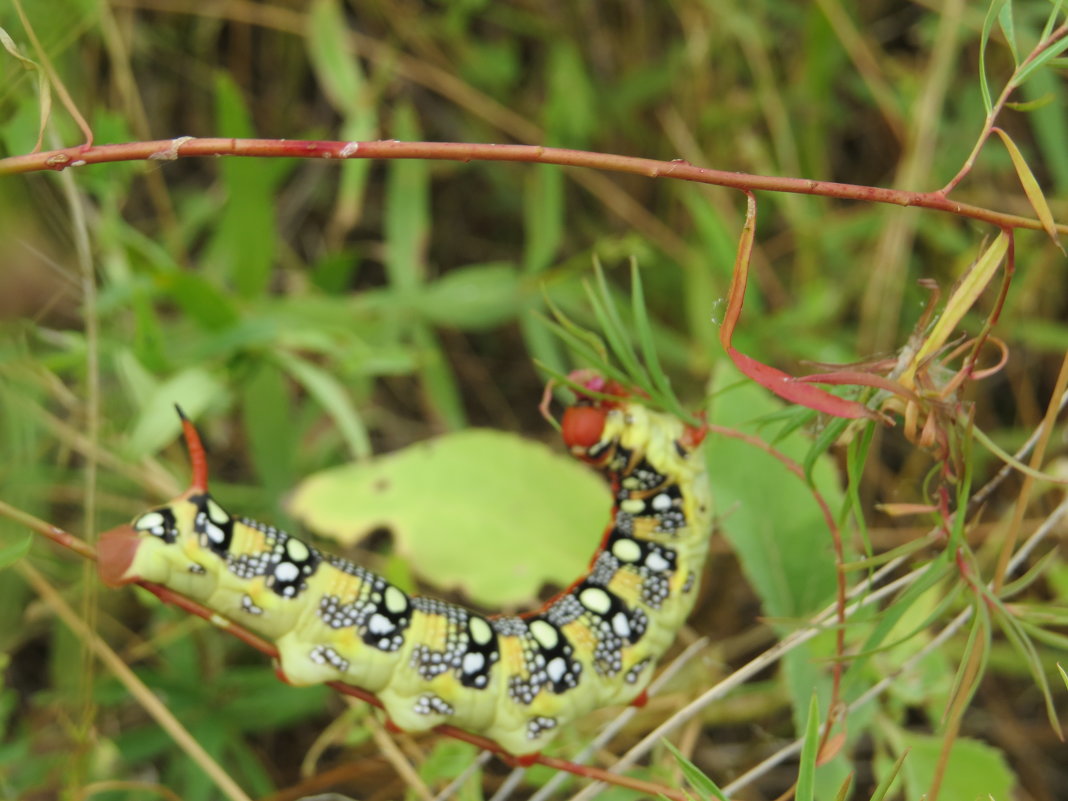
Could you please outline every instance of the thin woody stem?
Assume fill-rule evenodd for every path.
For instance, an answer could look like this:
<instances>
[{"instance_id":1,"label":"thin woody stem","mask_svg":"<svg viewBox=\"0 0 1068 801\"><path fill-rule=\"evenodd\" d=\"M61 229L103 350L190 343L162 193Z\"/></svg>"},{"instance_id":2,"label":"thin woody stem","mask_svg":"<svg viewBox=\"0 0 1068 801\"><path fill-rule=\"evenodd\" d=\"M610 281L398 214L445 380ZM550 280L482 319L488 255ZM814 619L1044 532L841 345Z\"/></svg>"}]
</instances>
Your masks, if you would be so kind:
<instances>
[{"instance_id":1,"label":"thin woody stem","mask_svg":"<svg viewBox=\"0 0 1068 801\"><path fill-rule=\"evenodd\" d=\"M985 119L983 128L972 150L959 171L937 194L946 195L954 189L973 168L980 152L993 131L995 122L1000 115L1009 98L1018 87L1017 81L1019 73L1042 53L1068 34L1068 22L1052 32L1047 39L1039 43L1014 71Z\"/></svg>"},{"instance_id":2,"label":"thin woody stem","mask_svg":"<svg viewBox=\"0 0 1068 801\"><path fill-rule=\"evenodd\" d=\"M507 161L582 167L661 178L670 178L752 191L775 191L932 209L986 222L1004 228L1025 228L1043 231L1040 220L1001 212L951 200L942 192L914 192L876 187L788 177L767 176L698 167L683 160L668 161L543 146L425 142L375 141L364 142L180 137L172 140L161 140L69 148L0 159L0 176L104 163L139 160L170 161L186 157L224 156L342 159L419 159L461 161ZM1068 234L1068 224L1054 226L1058 232Z\"/></svg>"}]
</instances>

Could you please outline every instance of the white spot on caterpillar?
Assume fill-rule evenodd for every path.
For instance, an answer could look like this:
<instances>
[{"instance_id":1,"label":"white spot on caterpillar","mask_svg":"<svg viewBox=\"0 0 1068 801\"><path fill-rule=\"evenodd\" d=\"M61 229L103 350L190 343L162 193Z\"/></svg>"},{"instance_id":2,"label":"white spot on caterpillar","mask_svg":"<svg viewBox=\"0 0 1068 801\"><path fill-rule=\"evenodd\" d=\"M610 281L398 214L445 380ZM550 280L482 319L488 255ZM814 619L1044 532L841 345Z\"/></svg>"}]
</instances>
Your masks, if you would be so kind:
<instances>
[{"instance_id":1,"label":"white spot on caterpillar","mask_svg":"<svg viewBox=\"0 0 1068 801\"><path fill-rule=\"evenodd\" d=\"M656 551L651 551L645 559L645 566L651 570L659 572L667 570L670 566L670 563Z\"/></svg>"},{"instance_id":2,"label":"white spot on caterpillar","mask_svg":"<svg viewBox=\"0 0 1068 801\"><path fill-rule=\"evenodd\" d=\"M559 643L559 636L555 628L550 624L542 620L535 620L530 623L529 628L531 634L538 643L545 649L552 649Z\"/></svg>"},{"instance_id":3,"label":"white spot on caterpillar","mask_svg":"<svg viewBox=\"0 0 1068 801\"><path fill-rule=\"evenodd\" d=\"M624 478L621 483L623 488L632 490L640 488L641 483L636 477L630 476L631 477Z\"/></svg>"},{"instance_id":4,"label":"white spot on caterpillar","mask_svg":"<svg viewBox=\"0 0 1068 801\"><path fill-rule=\"evenodd\" d=\"M263 614L263 609L257 605L255 603L250 595L246 594L241 599L242 610L249 614L255 615L259 615Z\"/></svg>"},{"instance_id":5,"label":"white spot on caterpillar","mask_svg":"<svg viewBox=\"0 0 1068 801\"><path fill-rule=\"evenodd\" d=\"M304 543L297 539L292 538L287 541L286 545L289 557L295 562L303 562L310 556L310 552L308 548Z\"/></svg>"},{"instance_id":6,"label":"white spot on caterpillar","mask_svg":"<svg viewBox=\"0 0 1068 801\"><path fill-rule=\"evenodd\" d=\"M559 682L566 672L567 668L565 660L561 657L556 657L547 664L546 671L550 679L555 683Z\"/></svg>"},{"instance_id":7,"label":"white spot on caterpillar","mask_svg":"<svg viewBox=\"0 0 1068 801\"><path fill-rule=\"evenodd\" d=\"M383 598L386 609L393 614L399 614L405 611L407 607L407 600L403 592L391 585L387 587L384 593Z\"/></svg>"},{"instance_id":8,"label":"white spot on caterpillar","mask_svg":"<svg viewBox=\"0 0 1068 801\"><path fill-rule=\"evenodd\" d=\"M612 619L612 627L614 632L621 638L629 638L631 634L631 627L628 620L623 612L618 612Z\"/></svg>"},{"instance_id":9,"label":"white spot on caterpillar","mask_svg":"<svg viewBox=\"0 0 1068 801\"><path fill-rule=\"evenodd\" d=\"M208 514L210 518L214 523L222 525L229 521L229 516L213 499L209 498L206 505Z\"/></svg>"},{"instance_id":10,"label":"white spot on caterpillar","mask_svg":"<svg viewBox=\"0 0 1068 801\"><path fill-rule=\"evenodd\" d=\"M655 511L665 511L673 507L673 499L667 493L662 493L655 496L652 500L652 506Z\"/></svg>"},{"instance_id":11,"label":"white spot on caterpillar","mask_svg":"<svg viewBox=\"0 0 1068 801\"><path fill-rule=\"evenodd\" d=\"M206 521L204 526L205 532L211 541L217 544L223 543L225 539L225 534L222 529L213 523Z\"/></svg>"},{"instance_id":12,"label":"white spot on caterpillar","mask_svg":"<svg viewBox=\"0 0 1068 801\"><path fill-rule=\"evenodd\" d=\"M635 562L639 560L641 556L641 548L635 540L627 539L619 539L613 545L612 550L612 554L621 561L626 562Z\"/></svg>"},{"instance_id":13,"label":"white spot on caterpillar","mask_svg":"<svg viewBox=\"0 0 1068 801\"><path fill-rule=\"evenodd\" d=\"M641 499L628 499L620 502L620 510L629 514L641 514L645 509L645 501Z\"/></svg>"},{"instance_id":14,"label":"white spot on caterpillar","mask_svg":"<svg viewBox=\"0 0 1068 801\"><path fill-rule=\"evenodd\" d=\"M299 570L296 565L291 562L281 562L275 567L274 574L275 578L279 581L286 583L294 581L299 575Z\"/></svg>"},{"instance_id":15,"label":"white spot on caterpillar","mask_svg":"<svg viewBox=\"0 0 1068 801\"><path fill-rule=\"evenodd\" d=\"M163 515L158 512L153 511L142 516L134 523L134 528L138 530L146 530L163 525L165 521Z\"/></svg>"},{"instance_id":16,"label":"white spot on caterpillar","mask_svg":"<svg viewBox=\"0 0 1068 801\"><path fill-rule=\"evenodd\" d=\"M475 652L469 652L464 655L462 662L462 671L466 674L474 674L480 672L483 668L485 664L485 658L481 653Z\"/></svg>"},{"instance_id":17,"label":"white spot on caterpillar","mask_svg":"<svg viewBox=\"0 0 1068 801\"><path fill-rule=\"evenodd\" d=\"M375 613L368 619L368 630L375 635L380 635L392 632L395 628L394 624L386 617L380 613Z\"/></svg>"},{"instance_id":18,"label":"white spot on caterpillar","mask_svg":"<svg viewBox=\"0 0 1068 801\"><path fill-rule=\"evenodd\" d=\"M469 622L469 627L470 633L475 643L479 645L486 645L492 640L493 634L492 630L488 624L482 619L477 617L472 617Z\"/></svg>"},{"instance_id":19,"label":"white spot on caterpillar","mask_svg":"<svg viewBox=\"0 0 1068 801\"><path fill-rule=\"evenodd\" d=\"M582 591L579 596L580 602L589 610L595 613L603 615L608 612L611 607L611 599L605 591L595 587L591 587Z\"/></svg>"}]
</instances>

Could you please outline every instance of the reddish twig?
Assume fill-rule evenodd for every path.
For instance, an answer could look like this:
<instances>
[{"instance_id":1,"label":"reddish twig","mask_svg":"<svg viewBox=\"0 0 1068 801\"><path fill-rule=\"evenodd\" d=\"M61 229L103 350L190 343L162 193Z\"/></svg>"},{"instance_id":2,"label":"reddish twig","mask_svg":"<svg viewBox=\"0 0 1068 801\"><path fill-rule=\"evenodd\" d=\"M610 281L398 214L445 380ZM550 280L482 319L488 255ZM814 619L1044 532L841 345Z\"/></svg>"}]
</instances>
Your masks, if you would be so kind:
<instances>
[{"instance_id":1,"label":"reddish twig","mask_svg":"<svg viewBox=\"0 0 1068 801\"><path fill-rule=\"evenodd\" d=\"M652 178L669 178L753 191L775 191L932 209L982 221L1004 228L1044 229L1040 221L950 200L941 192L916 192L799 178L768 176L699 167L682 160L669 161L569 149L526 145L442 142L402 142L393 140L364 142L180 137L174 139L67 148L0 159L0 176L102 163L142 160L169 161L189 157L221 156L344 159L420 159L462 161L509 161L581 167L640 175ZM1057 231L1068 234L1068 225L1055 225Z\"/></svg>"}]
</instances>

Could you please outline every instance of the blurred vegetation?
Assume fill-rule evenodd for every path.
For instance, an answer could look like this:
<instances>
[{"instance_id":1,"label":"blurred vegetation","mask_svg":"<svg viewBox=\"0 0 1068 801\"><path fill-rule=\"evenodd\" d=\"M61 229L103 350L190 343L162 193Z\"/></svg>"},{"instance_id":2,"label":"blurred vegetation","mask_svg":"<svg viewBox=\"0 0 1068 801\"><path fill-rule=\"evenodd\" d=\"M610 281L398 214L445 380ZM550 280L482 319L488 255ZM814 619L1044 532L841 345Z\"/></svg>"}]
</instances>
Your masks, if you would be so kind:
<instances>
[{"instance_id":1,"label":"blurred vegetation","mask_svg":"<svg viewBox=\"0 0 1068 801\"><path fill-rule=\"evenodd\" d=\"M1068 769L1043 697L1066 704L1056 664L1068 643L1068 564L1047 540L997 594L984 594L1010 527L1033 533L1061 501L1062 490L1012 477L986 498L981 512L934 537L945 516L891 517L878 504L937 502L948 486L956 509L1002 465L961 428L966 473L947 483L933 454L893 429L859 428L833 446L822 423L784 406L727 367L717 337L745 210L741 193L707 186L530 164L237 159L110 164L0 181L0 494L4 501L88 537L184 487L188 474L172 403L196 418L210 447L219 498L247 515L287 524L286 494L311 472L477 425L553 441L536 409L546 374L582 366L546 322L547 298L580 326L599 327L583 285L598 258L622 308L632 285L626 265L638 262L655 353L687 409L710 403L712 420L763 436L809 467L842 524L851 559L916 546L893 578L926 570L847 627L846 703L893 675L885 692L850 713L838 753L815 770L811 747L740 789L738 798L775 798L801 778L797 797L833 798L852 771L850 798L868 798L889 783L895 761L908 751L887 797L918 799L946 765L941 798L1063 799ZM967 159L985 118L979 71L986 3L682 0L667 4L337 0L201 3L190 0L23 0L36 39L100 143L193 136L525 142L674 160L723 169L921 190L943 187ZM382 758L363 709L350 709L325 688L289 689L247 647L136 592L99 592L94 574L77 560L0 519L0 562L11 563L1 581L0 797L129 799L163 796L161 786L189 801L221 795L27 583L32 570L82 613L250 796L282 800L331 789L364 799L419 797ZM949 214L764 192L749 290L734 344L744 353L799 375L805 364L893 358L925 313L928 278L948 292L995 231ZM834 601L836 567L830 536L806 486L750 444L718 439L708 448L725 538L716 537L702 601L680 639L712 642L596 759L606 764L685 703ZM1013 452L1040 426L1068 346L1065 256L1038 231L1017 233L1014 277L995 329L1011 354L1001 373L967 385L961 401L995 443ZM826 719L835 633L826 631L712 706L672 740L721 787L807 731L814 689ZM999 120L1032 168L1058 221L1068 218L1068 92L1061 58L1032 74ZM6 53L0 59L0 148L6 157L34 149L42 103L36 73ZM952 197L980 206L1034 216L1007 151L992 140ZM1014 67L1008 30L1028 52L1052 7L1036 0L1004 5L982 59L995 96ZM400 737L402 751L436 792L476 759L465 743ZM433 588L434 575L412 576L385 536L371 536L354 557L414 586ZM478 561L477 538L508 535L479 527L480 487L470 486L469 512L449 524L470 531L471 574L502 570ZM82 141L54 91L44 149ZM13 5L1 4L0 24L22 53L42 62ZM555 752L569 758L609 719L600 712L562 736ZM505 770L492 762L468 779L458 798L490 797ZM660 748L639 775L680 787L678 764ZM961 333L976 336L996 303L996 281L962 320ZM971 608L974 622L915 660L952 617ZM1063 423L1052 436L1047 463L1064 451ZM552 775L540 767L526 777L532 788ZM527 536L513 552L548 546Z\"/></svg>"}]
</instances>

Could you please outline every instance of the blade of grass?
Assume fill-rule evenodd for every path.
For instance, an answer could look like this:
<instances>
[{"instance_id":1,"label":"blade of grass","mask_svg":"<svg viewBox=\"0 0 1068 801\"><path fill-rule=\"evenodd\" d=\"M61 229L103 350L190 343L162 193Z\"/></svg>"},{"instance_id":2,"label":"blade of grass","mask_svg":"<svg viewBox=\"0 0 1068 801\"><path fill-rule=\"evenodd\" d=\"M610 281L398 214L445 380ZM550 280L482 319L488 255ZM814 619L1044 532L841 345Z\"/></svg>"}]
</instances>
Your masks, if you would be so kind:
<instances>
[{"instance_id":1,"label":"blade of grass","mask_svg":"<svg viewBox=\"0 0 1068 801\"><path fill-rule=\"evenodd\" d=\"M674 757L678 763L685 778L700 795L702 799L716 798L720 801L730 801L714 781L707 776L679 751L677 747L665 738L662 743Z\"/></svg>"},{"instance_id":2,"label":"blade of grass","mask_svg":"<svg viewBox=\"0 0 1068 801\"><path fill-rule=\"evenodd\" d=\"M359 460L370 458L372 450L368 433L364 424L345 388L336 378L322 369L284 350L280 350L271 355L277 364L308 391L334 420L353 457Z\"/></svg>"},{"instance_id":3,"label":"blade of grass","mask_svg":"<svg viewBox=\"0 0 1068 801\"><path fill-rule=\"evenodd\" d=\"M796 801L815 801L815 776L820 738L819 701L818 696L813 692L810 702L806 726L804 742L801 750L795 796Z\"/></svg>"},{"instance_id":4,"label":"blade of grass","mask_svg":"<svg viewBox=\"0 0 1068 801\"><path fill-rule=\"evenodd\" d=\"M1002 631L1026 664L1044 699L1048 719L1053 729L1063 742L1064 738L1050 688L1038 653L1033 643L1014 616L1004 606L999 600L993 599L992 608L995 620L999 623Z\"/></svg>"},{"instance_id":5,"label":"blade of grass","mask_svg":"<svg viewBox=\"0 0 1068 801\"><path fill-rule=\"evenodd\" d=\"M893 765L889 773L880 781L872 795L869 801L883 801L900 772L909 753L907 748L898 758Z\"/></svg>"},{"instance_id":6,"label":"blade of grass","mask_svg":"<svg viewBox=\"0 0 1068 801\"><path fill-rule=\"evenodd\" d=\"M608 344L630 379L630 385L649 391L651 383L637 356L629 340L628 329L623 323L609 288L599 261L595 261L594 266L596 290L587 283L586 287L587 295L600 329Z\"/></svg>"}]
</instances>

